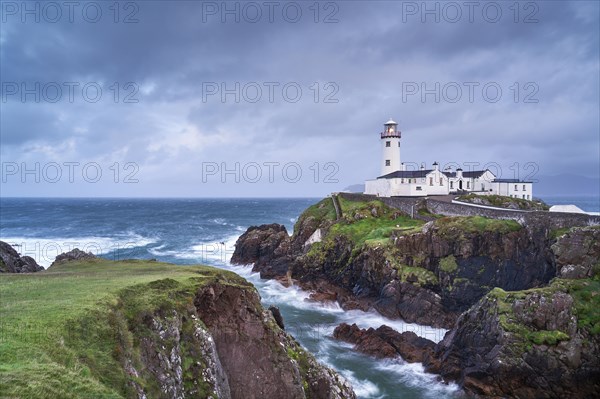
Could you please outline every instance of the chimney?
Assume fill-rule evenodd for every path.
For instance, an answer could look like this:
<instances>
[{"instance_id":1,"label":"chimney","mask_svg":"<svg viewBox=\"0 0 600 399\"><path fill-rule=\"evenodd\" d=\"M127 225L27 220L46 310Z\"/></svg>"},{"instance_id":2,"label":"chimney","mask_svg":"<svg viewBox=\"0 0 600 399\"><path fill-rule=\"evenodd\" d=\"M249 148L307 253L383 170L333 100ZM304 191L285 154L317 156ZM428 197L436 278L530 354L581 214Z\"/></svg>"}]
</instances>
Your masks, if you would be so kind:
<instances>
[{"instance_id":1,"label":"chimney","mask_svg":"<svg viewBox=\"0 0 600 399\"><path fill-rule=\"evenodd\" d=\"M460 179L463 178L463 173L461 172L463 172L462 168L458 168L456 171L456 177Z\"/></svg>"},{"instance_id":2,"label":"chimney","mask_svg":"<svg viewBox=\"0 0 600 399\"><path fill-rule=\"evenodd\" d=\"M433 163L434 170L438 171L439 169L439 164L437 162L437 161Z\"/></svg>"},{"instance_id":3,"label":"chimney","mask_svg":"<svg viewBox=\"0 0 600 399\"><path fill-rule=\"evenodd\" d=\"M425 165L426 164L422 163L420 169L421 170L425 170Z\"/></svg>"}]
</instances>

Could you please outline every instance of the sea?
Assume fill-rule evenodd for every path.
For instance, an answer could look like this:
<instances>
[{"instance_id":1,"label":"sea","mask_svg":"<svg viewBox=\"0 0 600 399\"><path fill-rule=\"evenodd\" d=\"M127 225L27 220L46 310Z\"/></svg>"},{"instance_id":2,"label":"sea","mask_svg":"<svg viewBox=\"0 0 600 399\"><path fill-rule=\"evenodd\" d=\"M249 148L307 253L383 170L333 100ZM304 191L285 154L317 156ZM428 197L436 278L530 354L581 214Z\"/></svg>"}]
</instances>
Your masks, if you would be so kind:
<instances>
[{"instance_id":1,"label":"sea","mask_svg":"<svg viewBox=\"0 0 600 399\"><path fill-rule=\"evenodd\" d=\"M321 362L335 369L349 381L360 398L453 398L462 396L456 384L445 384L436 376L425 372L421 363L405 363L402 359L379 360L354 352L350 345L333 339L333 330L340 323L356 323L360 328L377 327L385 324L401 332L409 331L439 343L446 330L386 318L373 311L344 311L337 305L325 305L307 301L308 293L296 287L285 287L275 281L261 279L249 266L234 266L229 263L237 239L249 226L270 223L284 224L290 233L294 224L304 209L317 202L320 198L234 199L175 199L45 198L0 198L0 239L12 245L23 255L30 255L42 266L48 267L58 254L77 248L114 260L134 258L151 259L183 265L205 264L233 271L253 283L258 289L265 306L275 305L279 307L284 318L287 331ZM544 198L549 204L572 203L587 211L600 212L600 198Z\"/></svg>"}]
</instances>

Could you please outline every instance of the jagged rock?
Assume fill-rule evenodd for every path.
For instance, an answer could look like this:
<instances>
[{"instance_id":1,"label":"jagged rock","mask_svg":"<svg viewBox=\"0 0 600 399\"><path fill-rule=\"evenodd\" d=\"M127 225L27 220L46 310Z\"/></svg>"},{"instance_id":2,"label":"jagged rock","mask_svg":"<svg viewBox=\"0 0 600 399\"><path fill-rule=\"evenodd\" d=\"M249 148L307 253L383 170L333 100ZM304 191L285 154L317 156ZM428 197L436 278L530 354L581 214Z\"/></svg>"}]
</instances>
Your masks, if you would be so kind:
<instances>
[{"instance_id":1,"label":"jagged rock","mask_svg":"<svg viewBox=\"0 0 600 399\"><path fill-rule=\"evenodd\" d=\"M435 327L444 327L451 326L458 316L457 312L444 308L441 297L433 291L418 286L409 282L401 282L394 280L388 284L382 289L380 297L374 304L374 308L384 315L393 318L401 318L407 322L423 324Z\"/></svg>"},{"instance_id":2,"label":"jagged rock","mask_svg":"<svg viewBox=\"0 0 600 399\"><path fill-rule=\"evenodd\" d=\"M254 264L253 271L259 271L262 278L274 278L278 276L286 275L287 269L286 255L287 249L284 244L290 240L285 226L277 224L268 224L270 225L252 226L237 240L234 252L231 259L231 264L239 264L243 265Z\"/></svg>"},{"instance_id":3,"label":"jagged rock","mask_svg":"<svg viewBox=\"0 0 600 399\"><path fill-rule=\"evenodd\" d=\"M556 257L556 264L557 274L564 278L580 278L591 277L596 274L600 274L600 228L596 226L592 227L574 228L567 232L562 236L558 238L556 243L552 245L552 250Z\"/></svg>"},{"instance_id":4,"label":"jagged rock","mask_svg":"<svg viewBox=\"0 0 600 399\"><path fill-rule=\"evenodd\" d=\"M85 252L77 248L75 248L68 252L60 254L56 257L54 262L49 266L51 267L57 264L65 262L85 260L88 259L93 259L98 258L93 253L89 252Z\"/></svg>"},{"instance_id":5,"label":"jagged rock","mask_svg":"<svg viewBox=\"0 0 600 399\"><path fill-rule=\"evenodd\" d=\"M278 325L284 321L275 308L267 309L262 307L258 293L250 283L232 274L216 274L216 279L198 283L193 290L188 286L182 291L182 283L169 278L150 282L140 291L123 290L107 318L108 329L115 337L118 344L114 351L128 377L128 385L137 398L173 399L196 398L245 399L280 398L355 399L355 394L349 384L333 370L320 364ZM158 303L139 301L138 295L178 298L172 301L162 300ZM86 331L84 322L76 325L72 332L88 337L92 331ZM131 313L131 305L137 310Z\"/></svg>"},{"instance_id":6,"label":"jagged rock","mask_svg":"<svg viewBox=\"0 0 600 399\"><path fill-rule=\"evenodd\" d=\"M426 361L426 370L439 373L447 380L455 380L468 391L477 395L498 397L541 398L583 398L596 397L600 389L600 338L587 327L583 328L578 323L573 297L566 292L575 289L556 280L551 286L531 292L507 292L495 289L460 317L456 325L436 347L434 356Z\"/></svg>"},{"instance_id":7,"label":"jagged rock","mask_svg":"<svg viewBox=\"0 0 600 399\"><path fill-rule=\"evenodd\" d=\"M0 241L0 272L9 273L30 273L44 270L44 267L38 265L34 259L28 256L22 256L8 243Z\"/></svg>"},{"instance_id":8,"label":"jagged rock","mask_svg":"<svg viewBox=\"0 0 600 399\"><path fill-rule=\"evenodd\" d=\"M274 306L269 306L269 310L273 316L277 324L281 329L285 329L283 318L280 311L278 307Z\"/></svg>"},{"instance_id":9,"label":"jagged rock","mask_svg":"<svg viewBox=\"0 0 600 399\"><path fill-rule=\"evenodd\" d=\"M333 292L314 292L309 295L308 301L319 302L329 302L336 301L337 297L337 293Z\"/></svg>"},{"instance_id":10,"label":"jagged rock","mask_svg":"<svg viewBox=\"0 0 600 399\"><path fill-rule=\"evenodd\" d=\"M418 336L413 332L406 332L400 333L385 325L378 328L360 329L356 324L350 325L343 323L336 327L333 334L334 338L355 344L354 349L363 353L380 358L392 358L400 355L406 362L422 362L432 356L435 346L434 342Z\"/></svg>"},{"instance_id":11,"label":"jagged rock","mask_svg":"<svg viewBox=\"0 0 600 399\"><path fill-rule=\"evenodd\" d=\"M195 308L214 340L219 358L228 379L232 398L318 398L329 399L356 398L348 383L331 370L318 364L310 355L306 354L294 340L281 329L269 327L265 320L274 320L271 312L262 310L259 297L256 291L217 283L199 290L194 301ZM304 384L297 361L290 361L290 352L303 357L306 369ZM309 392L304 392L307 387Z\"/></svg>"}]
</instances>

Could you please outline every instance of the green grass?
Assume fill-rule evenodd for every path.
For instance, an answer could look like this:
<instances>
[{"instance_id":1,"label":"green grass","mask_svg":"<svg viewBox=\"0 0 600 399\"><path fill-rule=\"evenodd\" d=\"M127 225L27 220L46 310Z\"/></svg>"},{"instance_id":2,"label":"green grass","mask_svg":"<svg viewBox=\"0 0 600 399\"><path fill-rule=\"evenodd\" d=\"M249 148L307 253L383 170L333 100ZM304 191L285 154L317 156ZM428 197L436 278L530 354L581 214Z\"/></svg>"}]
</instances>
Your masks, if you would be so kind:
<instances>
[{"instance_id":1,"label":"green grass","mask_svg":"<svg viewBox=\"0 0 600 399\"><path fill-rule=\"evenodd\" d=\"M403 234L407 234L420 231L424 222L404 216L399 217L394 219L377 218L372 217L350 222L341 221L331 227L329 234L340 235L344 235L350 238L359 247L365 244L381 244L389 242L389 238L394 231Z\"/></svg>"},{"instance_id":2,"label":"green grass","mask_svg":"<svg viewBox=\"0 0 600 399\"><path fill-rule=\"evenodd\" d=\"M334 206L331 198L328 197L323 199L317 203L307 208L299 217L297 222L294 227L294 233L297 233L298 228L303 224L303 222L310 218L314 219L317 225L321 225L323 223L327 221L332 222L336 220L336 214Z\"/></svg>"},{"instance_id":3,"label":"green grass","mask_svg":"<svg viewBox=\"0 0 600 399\"><path fill-rule=\"evenodd\" d=\"M367 244L372 245L384 245L389 242L389 238L393 232L401 234L408 234L420 231L424 222L409 217L404 215L399 211L389 207L377 200L367 202L361 201L351 201L338 196L343 215L343 219L339 221L331 227L329 234L337 235L340 234L349 237L357 247Z\"/></svg>"},{"instance_id":4,"label":"green grass","mask_svg":"<svg viewBox=\"0 0 600 399\"><path fill-rule=\"evenodd\" d=\"M467 217L445 217L438 219L434 222L442 235L449 234L456 232L476 233L489 232L496 232L503 234L518 231L523 227L519 223L513 220L494 219L477 216L469 216Z\"/></svg>"},{"instance_id":5,"label":"green grass","mask_svg":"<svg viewBox=\"0 0 600 399\"><path fill-rule=\"evenodd\" d=\"M528 339L534 343L538 345L548 345L552 346L557 344L561 341L568 340L570 339L569 335L561 331L555 330L550 331L546 330L541 330L532 332L528 335Z\"/></svg>"},{"instance_id":6,"label":"green grass","mask_svg":"<svg viewBox=\"0 0 600 399\"><path fill-rule=\"evenodd\" d=\"M447 273L452 273L456 271L458 267L458 265L454 256L452 255L447 256L447 257L440 259L439 265L441 270Z\"/></svg>"},{"instance_id":7,"label":"green grass","mask_svg":"<svg viewBox=\"0 0 600 399\"><path fill-rule=\"evenodd\" d=\"M592 335L600 335L600 281L593 279L585 279L583 280L572 280L569 285L568 291L575 300L575 308L579 327L589 330Z\"/></svg>"},{"instance_id":8,"label":"green grass","mask_svg":"<svg viewBox=\"0 0 600 399\"><path fill-rule=\"evenodd\" d=\"M197 286L213 281L253 288L241 278L232 273L204 266L179 266L147 261L132 261L114 262L102 260L72 262L55 266L46 271L24 275L16 274L0 275L0 381L3 397L28 398L118 398L134 396L120 361L124 352L135 351L135 340L129 331L148 312L182 306L188 306ZM140 377L139 383L151 392L159 387L152 387L152 382Z\"/></svg>"},{"instance_id":9,"label":"green grass","mask_svg":"<svg viewBox=\"0 0 600 399\"><path fill-rule=\"evenodd\" d=\"M555 239L557 239L571 230L570 226L565 228L560 228L552 230L551 230L549 234L550 238Z\"/></svg>"},{"instance_id":10,"label":"green grass","mask_svg":"<svg viewBox=\"0 0 600 399\"><path fill-rule=\"evenodd\" d=\"M394 266L397 271L397 276L400 281L405 282L410 281L417 285L422 286L433 286L439 283L437 276L432 272L424 268L420 267L409 266L404 264L398 264Z\"/></svg>"}]
</instances>

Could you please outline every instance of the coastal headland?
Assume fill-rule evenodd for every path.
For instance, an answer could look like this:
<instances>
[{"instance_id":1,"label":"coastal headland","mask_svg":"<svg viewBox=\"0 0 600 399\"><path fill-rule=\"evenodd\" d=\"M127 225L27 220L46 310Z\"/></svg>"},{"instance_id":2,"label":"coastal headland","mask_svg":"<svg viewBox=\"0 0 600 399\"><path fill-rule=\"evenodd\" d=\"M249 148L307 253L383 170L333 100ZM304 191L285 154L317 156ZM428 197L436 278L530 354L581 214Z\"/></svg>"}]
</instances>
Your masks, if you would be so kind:
<instances>
[{"instance_id":1,"label":"coastal headland","mask_svg":"<svg viewBox=\"0 0 600 399\"><path fill-rule=\"evenodd\" d=\"M600 391L600 275L600 217L592 215L479 208L432 198L381 198L359 194L338 193L324 199L306 210L297 221L291 236L283 226L275 224L250 227L238 240L232 263L249 264L265 278L276 279L285 284L296 284L311 292L314 301L336 301L345 309L374 309L388 317L451 330L438 345L426 344L405 333L401 338L388 330L358 331L350 326L340 326L335 336L353 343L360 343L356 349L377 357L400 356L406 360L422 362L428 371L440 374L445 381L457 381L468 393L484 396L516 396L526 398L591 397Z\"/></svg>"}]
</instances>

